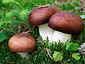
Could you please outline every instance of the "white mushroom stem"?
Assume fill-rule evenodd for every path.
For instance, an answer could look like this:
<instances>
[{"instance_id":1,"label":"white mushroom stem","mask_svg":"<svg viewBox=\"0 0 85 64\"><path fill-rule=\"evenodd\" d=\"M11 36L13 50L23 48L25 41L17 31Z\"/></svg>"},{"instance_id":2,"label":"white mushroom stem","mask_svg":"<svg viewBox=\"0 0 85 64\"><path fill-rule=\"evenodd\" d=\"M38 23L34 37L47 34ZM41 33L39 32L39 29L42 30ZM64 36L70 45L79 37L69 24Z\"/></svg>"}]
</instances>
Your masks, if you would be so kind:
<instances>
[{"instance_id":1,"label":"white mushroom stem","mask_svg":"<svg viewBox=\"0 0 85 64\"><path fill-rule=\"evenodd\" d=\"M68 34L57 31L55 31L53 35L53 41L57 42L58 44L59 41L65 43L66 43L66 42L71 40L71 36L73 35L69 34Z\"/></svg>"},{"instance_id":2,"label":"white mushroom stem","mask_svg":"<svg viewBox=\"0 0 85 64\"><path fill-rule=\"evenodd\" d=\"M22 58L26 58L28 61L29 57L29 53L27 52L16 52L21 55Z\"/></svg>"},{"instance_id":3,"label":"white mushroom stem","mask_svg":"<svg viewBox=\"0 0 85 64\"><path fill-rule=\"evenodd\" d=\"M39 31L40 35L44 41L45 40L47 39L47 36L50 43L55 41L56 42L58 43L59 41L64 43L71 40L71 34L61 33L63 32L56 31L52 29L48 26L48 23L44 24L39 26Z\"/></svg>"},{"instance_id":4,"label":"white mushroom stem","mask_svg":"<svg viewBox=\"0 0 85 64\"><path fill-rule=\"evenodd\" d=\"M39 31L40 35L44 41L45 40L46 40L48 36L49 43L50 42L54 41L53 40L52 37L53 39L52 35L53 37L54 30L49 27L48 28L48 23L44 24L39 26Z\"/></svg>"}]
</instances>

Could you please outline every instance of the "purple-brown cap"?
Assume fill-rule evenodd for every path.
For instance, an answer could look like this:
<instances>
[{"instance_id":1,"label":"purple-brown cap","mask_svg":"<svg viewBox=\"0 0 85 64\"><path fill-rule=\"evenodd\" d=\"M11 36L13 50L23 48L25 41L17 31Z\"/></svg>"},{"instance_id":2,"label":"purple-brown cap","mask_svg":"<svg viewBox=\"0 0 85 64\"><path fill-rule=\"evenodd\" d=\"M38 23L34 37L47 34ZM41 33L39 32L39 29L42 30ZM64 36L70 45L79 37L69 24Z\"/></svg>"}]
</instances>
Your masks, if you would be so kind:
<instances>
[{"instance_id":1,"label":"purple-brown cap","mask_svg":"<svg viewBox=\"0 0 85 64\"><path fill-rule=\"evenodd\" d=\"M8 43L9 49L13 52L30 52L34 51L36 45L36 41L35 40L30 34L26 33L19 33L21 34L17 34L11 37Z\"/></svg>"},{"instance_id":2,"label":"purple-brown cap","mask_svg":"<svg viewBox=\"0 0 85 64\"><path fill-rule=\"evenodd\" d=\"M53 14L57 12L62 11L60 8L54 5L42 5L44 6L39 6L32 10L30 14L29 15L28 21L30 26L32 27L33 26L38 26L48 22L50 18Z\"/></svg>"},{"instance_id":3,"label":"purple-brown cap","mask_svg":"<svg viewBox=\"0 0 85 64\"><path fill-rule=\"evenodd\" d=\"M81 31L82 31L84 26L84 22L82 18L76 14L75 14L71 12L62 11L57 13L56 13L53 15L51 17L49 21L49 27L55 30L66 33L70 34L79 35L77 34L81 33Z\"/></svg>"}]
</instances>

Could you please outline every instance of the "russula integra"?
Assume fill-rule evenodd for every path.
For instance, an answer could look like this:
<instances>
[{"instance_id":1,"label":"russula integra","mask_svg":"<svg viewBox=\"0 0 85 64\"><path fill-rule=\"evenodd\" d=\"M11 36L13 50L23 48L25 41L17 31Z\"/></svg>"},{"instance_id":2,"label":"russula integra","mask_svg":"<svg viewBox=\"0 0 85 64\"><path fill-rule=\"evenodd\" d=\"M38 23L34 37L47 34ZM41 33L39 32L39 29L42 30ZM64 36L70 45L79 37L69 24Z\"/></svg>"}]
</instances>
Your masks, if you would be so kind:
<instances>
[{"instance_id":1,"label":"russula integra","mask_svg":"<svg viewBox=\"0 0 85 64\"><path fill-rule=\"evenodd\" d=\"M50 18L53 14L57 12L62 11L60 8L54 5L42 5L44 6L39 6L32 10L30 14L29 15L28 21L30 26L32 27L35 26L39 26L39 31L40 35L44 41L45 40L46 40L48 36L49 41L52 42L51 39L52 41L52 36L54 32L54 30L49 27L48 26L48 22Z\"/></svg>"},{"instance_id":2,"label":"russula integra","mask_svg":"<svg viewBox=\"0 0 85 64\"><path fill-rule=\"evenodd\" d=\"M59 41L65 43L68 39L70 42L71 38L71 35L76 35L80 34L83 29L84 25L84 22L82 18L76 14L75 14L71 12L61 11L57 13L56 13L53 15L51 17L49 21L49 24L48 24L50 28L54 29L52 30L56 30L55 31L52 37L53 37L53 41L56 41L58 44Z\"/></svg>"},{"instance_id":3,"label":"russula integra","mask_svg":"<svg viewBox=\"0 0 85 64\"><path fill-rule=\"evenodd\" d=\"M26 57L27 60L29 55L28 52L31 52L35 50L36 42L35 40L30 34L26 33L22 32L24 33L17 34L11 37L9 40L8 44L9 48L12 52L16 52L20 54L22 58L25 57Z\"/></svg>"}]
</instances>

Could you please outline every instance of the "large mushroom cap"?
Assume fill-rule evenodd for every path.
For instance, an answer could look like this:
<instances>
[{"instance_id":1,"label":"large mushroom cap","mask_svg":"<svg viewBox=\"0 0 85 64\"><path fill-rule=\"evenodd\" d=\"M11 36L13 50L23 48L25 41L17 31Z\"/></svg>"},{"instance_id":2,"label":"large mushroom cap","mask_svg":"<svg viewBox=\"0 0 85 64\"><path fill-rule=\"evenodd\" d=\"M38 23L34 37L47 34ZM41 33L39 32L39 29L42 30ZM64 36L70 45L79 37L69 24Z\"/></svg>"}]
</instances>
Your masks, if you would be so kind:
<instances>
[{"instance_id":1,"label":"large mushroom cap","mask_svg":"<svg viewBox=\"0 0 85 64\"><path fill-rule=\"evenodd\" d=\"M29 15L28 21L31 27L33 26L37 26L45 23L48 22L49 18L55 13L60 11L62 10L58 7L53 5L48 5L46 6L45 4L44 6L38 7L32 10L30 14Z\"/></svg>"},{"instance_id":2,"label":"large mushroom cap","mask_svg":"<svg viewBox=\"0 0 85 64\"><path fill-rule=\"evenodd\" d=\"M17 34L10 38L9 42L8 43L9 49L13 52L30 52L34 51L36 44L35 40L30 34L26 33L19 33L21 34Z\"/></svg>"},{"instance_id":3,"label":"large mushroom cap","mask_svg":"<svg viewBox=\"0 0 85 64\"><path fill-rule=\"evenodd\" d=\"M64 11L60 11L62 12L54 13L56 14L52 15L49 21L49 27L50 27L55 30L66 33L71 34L77 35L82 31L84 26L84 22L82 18L79 16L73 13Z\"/></svg>"}]
</instances>

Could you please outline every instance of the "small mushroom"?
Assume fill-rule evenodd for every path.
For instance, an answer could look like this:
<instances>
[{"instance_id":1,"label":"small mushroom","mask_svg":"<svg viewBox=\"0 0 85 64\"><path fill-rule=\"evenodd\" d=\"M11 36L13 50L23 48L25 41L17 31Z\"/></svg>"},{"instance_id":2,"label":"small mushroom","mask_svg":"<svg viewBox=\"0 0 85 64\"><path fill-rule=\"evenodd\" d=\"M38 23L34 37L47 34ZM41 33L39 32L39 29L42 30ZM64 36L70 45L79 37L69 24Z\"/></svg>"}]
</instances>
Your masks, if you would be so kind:
<instances>
[{"instance_id":1,"label":"small mushroom","mask_svg":"<svg viewBox=\"0 0 85 64\"><path fill-rule=\"evenodd\" d=\"M52 30L56 30L55 31L53 35L53 41L56 41L58 43L60 39L60 43L61 42L65 43L68 39L70 42L71 38L72 35L76 35L80 34L83 29L84 25L84 23L83 19L79 16L71 12L62 11L57 13L56 13L53 15L51 17L49 21L49 24L48 24L50 28L54 29Z\"/></svg>"},{"instance_id":2,"label":"small mushroom","mask_svg":"<svg viewBox=\"0 0 85 64\"><path fill-rule=\"evenodd\" d=\"M31 52L35 50L36 44L35 40L30 34L26 33L22 32L24 33L17 34L11 37L8 43L9 48L12 52L16 52L20 54L22 58L25 57L26 57L27 60L29 56L29 53L27 52Z\"/></svg>"},{"instance_id":3,"label":"small mushroom","mask_svg":"<svg viewBox=\"0 0 85 64\"><path fill-rule=\"evenodd\" d=\"M51 40L54 30L49 27L48 26L48 22L50 18L53 14L57 12L62 11L60 8L54 5L42 5L44 6L39 6L32 10L30 14L29 15L28 21L30 26L32 27L35 26L39 26L39 31L40 35L44 41L45 40L46 40L48 36L48 38L51 43Z\"/></svg>"}]
</instances>

